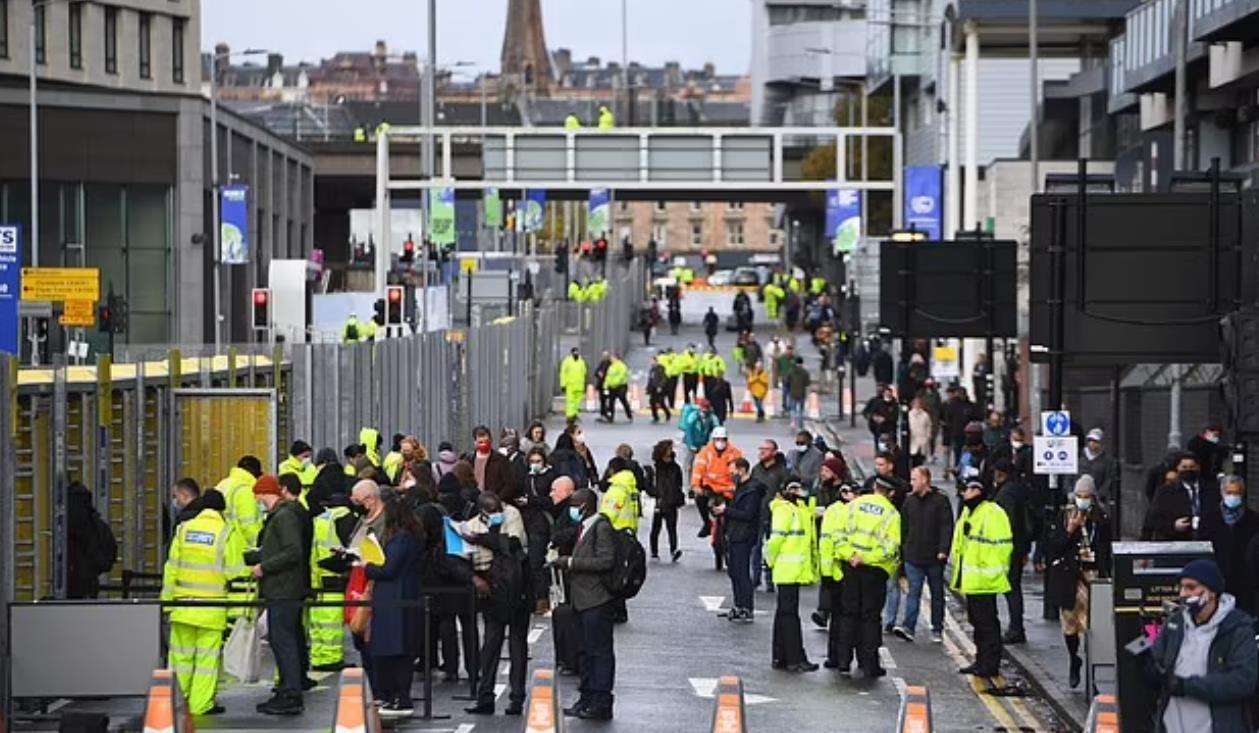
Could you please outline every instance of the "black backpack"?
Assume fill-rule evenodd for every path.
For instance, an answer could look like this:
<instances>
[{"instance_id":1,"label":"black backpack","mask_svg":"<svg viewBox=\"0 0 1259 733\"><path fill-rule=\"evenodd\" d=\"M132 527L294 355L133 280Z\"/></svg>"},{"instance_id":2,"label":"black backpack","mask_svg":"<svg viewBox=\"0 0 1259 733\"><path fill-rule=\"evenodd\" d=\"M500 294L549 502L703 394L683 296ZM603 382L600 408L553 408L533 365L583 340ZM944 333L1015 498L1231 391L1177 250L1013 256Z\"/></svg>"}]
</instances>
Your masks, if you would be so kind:
<instances>
[{"instance_id":1,"label":"black backpack","mask_svg":"<svg viewBox=\"0 0 1259 733\"><path fill-rule=\"evenodd\" d=\"M495 547L493 559L488 572L490 606L488 610L501 620L509 619L513 610L518 608L527 601L526 566L527 560L517 539L504 535L499 547ZM505 547L507 552L499 551Z\"/></svg>"},{"instance_id":2,"label":"black backpack","mask_svg":"<svg viewBox=\"0 0 1259 733\"><path fill-rule=\"evenodd\" d=\"M96 574L104 574L110 572L116 563L118 554L118 545L112 530L99 513L92 511L92 534L91 559Z\"/></svg>"},{"instance_id":3,"label":"black backpack","mask_svg":"<svg viewBox=\"0 0 1259 733\"><path fill-rule=\"evenodd\" d=\"M348 342L357 342L359 339L359 334L357 326L352 324L346 325L344 336L344 340Z\"/></svg>"},{"instance_id":4,"label":"black backpack","mask_svg":"<svg viewBox=\"0 0 1259 733\"><path fill-rule=\"evenodd\" d=\"M615 550L613 567L604 578L604 585L609 592L619 599L631 599L637 595L645 581L647 571L646 554L634 531L628 529L612 530Z\"/></svg>"}]
</instances>

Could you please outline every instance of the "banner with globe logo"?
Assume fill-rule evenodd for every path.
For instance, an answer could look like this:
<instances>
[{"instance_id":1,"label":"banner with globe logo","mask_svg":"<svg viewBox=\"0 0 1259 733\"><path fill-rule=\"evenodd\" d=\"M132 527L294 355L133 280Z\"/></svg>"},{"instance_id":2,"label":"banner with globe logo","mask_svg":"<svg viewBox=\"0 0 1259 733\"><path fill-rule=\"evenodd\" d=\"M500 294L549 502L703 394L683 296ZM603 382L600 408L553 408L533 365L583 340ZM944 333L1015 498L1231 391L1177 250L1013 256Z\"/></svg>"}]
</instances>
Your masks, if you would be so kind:
<instances>
[{"instance_id":1,"label":"banner with globe logo","mask_svg":"<svg viewBox=\"0 0 1259 733\"><path fill-rule=\"evenodd\" d=\"M926 233L928 241L942 240L942 170L937 166L906 167L905 174L904 221L907 228Z\"/></svg>"},{"instance_id":2,"label":"banner with globe logo","mask_svg":"<svg viewBox=\"0 0 1259 733\"><path fill-rule=\"evenodd\" d=\"M235 184L223 186L220 191L220 244L219 261L226 265L248 264L250 260L248 186Z\"/></svg>"},{"instance_id":3,"label":"banner with globe logo","mask_svg":"<svg viewBox=\"0 0 1259 733\"><path fill-rule=\"evenodd\" d=\"M827 192L826 207L826 236L833 242L833 253L837 255L854 251L860 242L863 232L861 213L861 190L832 190Z\"/></svg>"}]
</instances>

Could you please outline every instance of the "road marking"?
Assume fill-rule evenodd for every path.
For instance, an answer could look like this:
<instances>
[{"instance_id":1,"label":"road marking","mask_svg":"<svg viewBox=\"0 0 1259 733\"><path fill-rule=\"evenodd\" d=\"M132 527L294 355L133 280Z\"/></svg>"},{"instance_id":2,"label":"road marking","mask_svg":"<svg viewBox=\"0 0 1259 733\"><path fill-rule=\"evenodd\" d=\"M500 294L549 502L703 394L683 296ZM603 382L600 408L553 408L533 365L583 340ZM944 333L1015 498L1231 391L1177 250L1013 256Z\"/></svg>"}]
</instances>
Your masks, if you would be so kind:
<instances>
[{"instance_id":1,"label":"road marking","mask_svg":"<svg viewBox=\"0 0 1259 733\"><path fill-rule=\"evenodd\" d=\"M897 664L892 656L890 650L885 646L881 646L879 650L880 663L883 668L888 670L897 669Z\"/></svg>"},{"instance_id":2,"label":"road marking","mask_svg":"<svg viewBox=\"0 0 1259 733\"><path fill-rule=\"evenodd\" d=\"M723 596L698 596L704 606L706 611L711 612L716 612L721 610L725 597Z\"/></svg>"},{"instance_id":3,"label":"road marking","mask_svg":"<svg viewBox=\"0 0 1259 733\"><path fill-rule=\"evenodd\" d=\"M475 724L469 723L462 723L455 729L455 733L470 733L475 729Z\"/></svg>"},{"instance_id":4,"label":"road marking","mask_svg":"<svg viewBox=\"0 0 1259 733\"><path fill-rule=\"evenodd\" d=\"M527 641L529 645L535 645L545 632L546 627L542 625L535 625L530 631L528 635Z\"/></svg>"},{"instance_id":5,"label":"road marking","mask_svg":"<svg viewBox=\"0 0 1259 733\"><path fill-rule=\"evenodd\" d=\"M718 678L688 678L694 694L698 697L709 699L715 697L716 688L718 683ZM744 702L748 705L763 704L777 701L777 699L772 697L744 692Z\"/></svg>"},{"instance_id":6,"label":"road marking","mask_svg":"<svg viewBox=\"0 0 1259 733\"><path fill-rule=\"evenodd\" d=\"M1044 729L1044 723L1034 715L1023 700L1016 698L995 698L984 691L988 688L973 675L970 680L972 689L982 702L1003 725L1011 726L1011 730L1025 730L1039 731ZM970 663L966 656L974 657L975 645L951 614L946 611L945 618L946 633L944 637L944 646L949 655L962 666ZM1018 725L1012 716L1016 716L1024 725Z\"/></svg>"}]
</instances>

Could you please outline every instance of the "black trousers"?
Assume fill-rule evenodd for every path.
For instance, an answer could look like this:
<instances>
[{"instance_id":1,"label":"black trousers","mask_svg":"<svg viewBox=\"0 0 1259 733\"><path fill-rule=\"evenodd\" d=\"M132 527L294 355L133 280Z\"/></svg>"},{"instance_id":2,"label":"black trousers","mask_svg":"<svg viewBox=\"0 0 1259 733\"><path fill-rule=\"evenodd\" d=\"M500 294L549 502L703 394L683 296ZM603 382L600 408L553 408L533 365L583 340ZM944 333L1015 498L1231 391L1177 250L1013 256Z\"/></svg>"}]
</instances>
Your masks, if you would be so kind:
<instances>
[{"instance_id":1,"label":"black trousers","mask_svg":"<svg viewBox=\"0 0 1259 733\"><path fill-rule=\"evenodd\" d=\"M695 498L695 505L703 526L711 529L710 495L706 492L701 493L697 491Z\"/></svg>"},{"instance_id":2,"label":"black trousers","mask_svg":"<svg viewBox=\"0 0 1259 733\"><path fill-rule=\"evenodd\" d=\"M459 669L461 642L464 659L463 664L466 675L469 679L476 675L478 667L479 633L475 615L470 608L453 614L441 615L438 627L441 645L442 663L442 671L449 675L457 674Z\"/></svg>"},{"instance_id":3,"label":"black trousers","mask_svg":"<svg viewBox=\"0 0 1259 733\"><path fill-rule=\"evenodd\" d=\"M776 605L773 628L772 644L773 664L783 666L789 666L801 663L807 660L803 644L803 638L799 615L799 600L800 586L793 584L778 584L776 588Z\"/></svg>"},{"instance_id":4,"label":"black trousers","mask_svg":"<svg viewBox=\"0 0 1259 733\"><path fill-rule=\"evenodd\" d=\"M675 551L678 547L677 523L678 517L678 508L674 507L667 509L657 509L653 515L650 533L650 550L653 557L658 555L658 540L662 526L667 528L670 552Z\"/></svg>"},{"instance_id":5,"label":"black trousers","mask_svg":"<svg viewBox=\"0 0 1259 733\"><path fill-rule=\"evenodd\" d=\"M395 701L404 707L412 707L411 689L414 669L412 659L406 656L393 656L381 657L373 657L373 665L375 669L374 696L382 701Z\"/></svg>"},{"instance_id":6,"label":"black trousers","mask_svg":"<svg viewBox=\"0 0 1259 733\"><path fill-rule=\"evenodd\" d=\"M838 660L848 659L855 649L858 664L864 669L870 671L880 668L878 650L882 642L881 616L886 594L888 575L884 570L863 565L856 568L847 568L841 586L839 614Z\"/></svg>"},{"instance_id":7,"label":"black trousers","mask_svg":"<svg viewBox=\"0 0 1259 733\"><path fill-rule=\"evenodd\" d=\"M526 695L526 679L528 660L528 636L530 616L530 609L524 605L511 611L507 621L503 621L496 613L482 613L484 628L483 646L480 651L480 666L477 695L479 704L493 704L495 700L494 690L498 677L498 669L503 642L507 639L510 664L509 681L509 701L514 705L523 705Z\"/></svg>"},{"instance_id":8,"label":"black trousers","mask_svg":"<svg viewBox=\"0 0 1259 733\"><path fill-rule=\"evenodd\" d=\"M974 640L976 647L975 675L991 678L999 673L1002 648L1000 625L997 608L996 594L966 596L968 620L974 630Z\"/></svg>"},{"instance_id":9,"label":"black trousers","mask_svg":"<svg viewBox=\"0 0 1259 733\"><path fill-rule=\"evenodd\" d=\"M607 405L607 410L606 415L610 421L615 419L616 407L618 401L623 407L627 418L632 421L633 417L628 400L628 386L620 386L608 390Z\"/></svg>"},{"instance_id":10,"label":"black trousers","mask_svg":"<svg viewBox=\"0 0 1259 733\"><path fill-rule=\"evenodd\" d=\"M698 373L685 373L683 376L684 402L690 403L695 398L697 390L699 379Z\"/></svg>"},{"instance_id":11,"label":"black trousers","mask_svg":"<svg viewBox=\"0 0 1259 733\"><path fill-rule=\"evenodd\" d=\"M597 391L599 395L599 411L601 415L606 417L610 410L614 409L612 403L611 391L600 386Z\"/></svg>"},{"instance_id":12,"label":"black trousers","mask_svg":"<svg viewBox=\"0 0 1259 733\"><path fill-rule=\"evenodd\" d=\"M731 542L727 544L727 571L732 585L733 603L735 608L752 611L754 594L752 586L751 569L751 562L752 552L756 543L752 542Z\"/></svg>"},{"instance_id":13,"label":"black trousers","mask_svg":"<svg viewBox=\"0 0 1259 733\"><path fill-rule=\"evenodd\" d=\"M613 706L616 661L615 657L612 619L613 611L611 602L576 612L581 636L580 688L580 701L595 709L609 709Z\"/></svg>"},{"instance_id":14,"label":"black trousers","mask_svg":"<svg viewBox=\"0 0 1259 733\"><path fill-rule=\"evenodd\" d=\"M1024 600L1022 586L1023 565L1026 559L1026 555L1012 557L1008 574L1011 590L1005 594L1010 620L1008 628L1009 633L1024 634Z\"/></svg>"},{"instance_id":15,"label":"black trousers","mask_svg":"<svg viewBox=\"0 0 1259 733\"><path fill-rule=\"evenodd\" d=\"M828 629L827 660L836 663L840 669L850 669L853 659L853 650L848 648L845 655L841 655L840 630L840 619L838 614L832 614ZM842 603L843 583L847 580L846 576L844 581L835 581L831 579L823 579L820 587L821 601L825 602L827 612L835 608L840 608ZM823 611L821 602L818 609Z\"/></svg>"},{"instance_id":16,"label":"black trousers","mask_svg":"<svg viewBox=\"0 0 1259 733\"><path fill-rule=\"evenodd\" d=\"M562 666L577 672L580 668L580 653L581 647L580 630L576 613L570 604L566 603L552 609L552 630L557 666Z\"/></svg>"},{"instance_id":17,"label":"black trousers","mask_svg":"<svg viewBox=\"0 0 1259 733\"><path fill-rule=\"evenodd\" d=\"M292 601L267 606L269 641L279 675L277 688L280 695L301 698L304 675L303 656L305 641L302 623L303 609L298 602Z\"/></svg>"},{"instance_id":18,"label":"black trousers","mask_svg":"<svg viewBox=\"0 0 1259 733\"><path fill-rule=\"evenodd\" d=\"M670 421L672 416L669 405L671 401L666 394L660 393L650 393L649 402L653 420L658 420L658 412L662 410L666 421Z\"/></svg>"},{"instance_id":19,"label":"black trousers","mask_svg":"<svg viewBox=\"0 0 1259 733\"><path fill-rule=\"evenodd\" d=\"M678 376L667 378L665 389L665 400L669 408L672 409L675 407L677 387L678 383Z\"/></svg>"},{"instance_id":20,"label":"black trousers","mask_svg":"<svg viewBox=\"0 0 1259 733\"><path fill-rule=\"evenodd\" d=\"M550 536L550 523L545 520L532 523L527 527L528 547L528 557L530 568L531 581L533 586L535 598L542 600L548 599L551 579L550 572L546 566L546 558Z\"/></svg>"}]
</instances>

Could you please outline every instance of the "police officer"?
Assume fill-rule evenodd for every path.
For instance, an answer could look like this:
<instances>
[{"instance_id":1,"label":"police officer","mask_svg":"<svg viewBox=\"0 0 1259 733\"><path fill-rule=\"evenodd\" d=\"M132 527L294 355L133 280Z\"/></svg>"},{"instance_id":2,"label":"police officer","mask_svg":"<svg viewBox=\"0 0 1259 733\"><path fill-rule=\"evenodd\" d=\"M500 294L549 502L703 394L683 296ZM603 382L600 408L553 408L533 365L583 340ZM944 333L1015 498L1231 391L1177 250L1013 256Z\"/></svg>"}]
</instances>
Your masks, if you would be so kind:
<instances>
[{"instance_id":1,"label":"police officer","mask_svg":"<svg viewBox=\"0 0 1259 733\"><path fill-rule=\"evenodd\" d=\"M776 592L776 606L773 630L772 668L795 672L809 672L818 670L818 665L808 660L804 649L799 613L800 588L812 585L819 579L819 560L813 504L805 499L805 489L797 479L786 483L779 496L771 502L771 532L764 551L767 565L771 568Z\"/></svg>"},{"instance_id":2,"label":"police officer","mask_svg":"<svg viewBox=\"0 0 1259 733\"><path fill-rule=\"evenodd\" d=\"M350 508L348 496L342 493L332 495L327 502L327 508L313 519L313 539L310 562L312 587L318 601L336 603L344 601L348 575L339 552L350 544L358 520ZM315 606L310 608L307 625L310 642L310 667L318 671L339 671L344 665L344 610L335 606Z\"/></svg>"},{"instance_id":3,"label":"police officer","mask_svg":"<svg viewBox=\"0 0 1259 733\"><path fill-rule=\"evenodd\" d=\"M563 360L560 372L560 385L565 394L565 416L571 422L577 419L586 390L587 378L587 365L575 346L570 352L570 358Z\"/></svg>"},{"instance_id":4,"label":"police officer","mask_svg":"<svg viewBox=\"0 0 1259 733\"><path fill-rule=\"evenodd\" d=\"M847 520L841 527L837 559L847 565L846 577L842 585L839 612L839 639L837 660L842 675L848 672L844 664L855 649L859 665L867 678L878 678L887 674L880 664L878 650L882 643L880 622L888 580L898 569L900 553L900 516L889 499L890 485L886 482L876 480L873 493L858 497L847 506Z\"/></svg>"},{"instance_id":5,"label":"police officer","mask_svg":"<svg viewBox=\"0 0 1259 733\"><path fill-rule=\"evenodd\" d=\"M955 526L951 554L952 576L949 587L965 596L969 623L974 627L975 663L962 668L960 672L990 679L998 676L1002 646L996 598L1010 591L1008 574L1013 545L1013 536L1009 520L1004 510L988 499L986 486L979 479L969 479L965 485L962 514Z\"/></svg>"},{"instance_id":6,"label":"police officer","mask_svg":"<svg viewBox=\"0 0 1259 733\"><path fill-rule=\"evenodd\" d=\"M225 502L221 492L210 491L202 498L203 508L197 516L178 525L164 569L161 597L163 601L222 601L227 599L229 580L244 574L242 537L224 516ZM215 701L224 633L228 620L227 607L175 607L170 610L169 664L175 673L192 715L215 715L225 711Z\"/></svg>"},{"instance_id":7,"label":"police officer","mask_svg":"<svg viewBox=\"0 0 1259 733\"><path fill-rule=\"evenodd\" d=\"M848 502L837 500L827 506L821 522L819 534L819 566L823 592L829 597L828 608L841 608L845 564L840 558L840 550L845 538L845 529L848 523ZM849 655L841 659L839 652L840 644L839 634L840 624L832 621L829 626L827 656L823 666L829 669L851 669L852 649L847 650Z\"/></svg>"}]
</instances>

